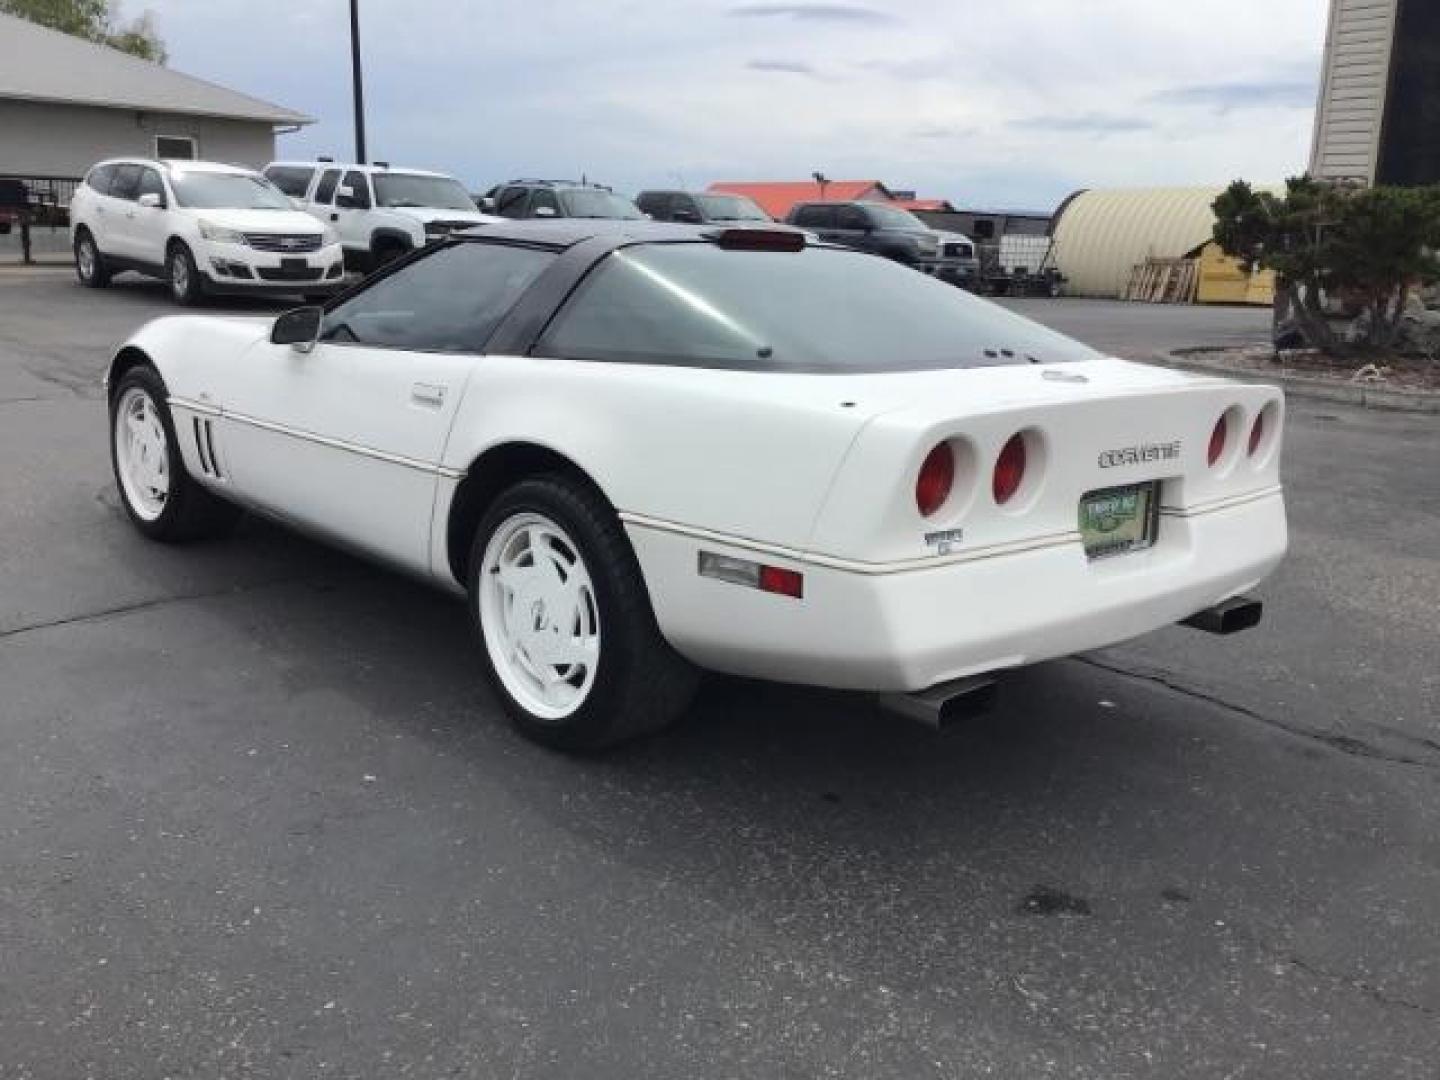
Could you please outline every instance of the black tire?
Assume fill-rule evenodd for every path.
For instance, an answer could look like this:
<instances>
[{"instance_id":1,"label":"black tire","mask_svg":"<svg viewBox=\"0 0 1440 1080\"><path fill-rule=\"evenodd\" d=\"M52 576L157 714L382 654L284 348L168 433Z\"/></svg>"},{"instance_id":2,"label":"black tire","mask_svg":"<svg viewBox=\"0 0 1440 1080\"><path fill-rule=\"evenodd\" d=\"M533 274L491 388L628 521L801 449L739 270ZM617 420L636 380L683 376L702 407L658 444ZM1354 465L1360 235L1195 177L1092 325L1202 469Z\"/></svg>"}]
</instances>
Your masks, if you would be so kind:
<instances>
[{"instance_id":1,"label":"black tire","mask_svg":"<svg viewBox=\"0 0 1440 1080\"><path fill-rule=\"evenodd\" d=\"M519 732L542 745L570 752L596 751L660 730L677 718L691 701L697 681L697 671L671 648L660 633L636 557L615 513L594 488L580 480L557 474L523 480L500 494L481 519L471 547L467 575L471 615L490 680ZM481 577L487 545L497 530L518 514L538 514L560 526L573 542L592 582L601 640L594 682L580 707L562 719L545 719L530 710L508 690L491 656L481 614Z\"/></svg>"},{"instance_id":2,"label":"black tire","mask_svg":"<svg viewBox=\"0 0 1440 1080\"><path fill-rule=\"evenodd\" d=\"M112 470L122 506L137 529L152 540L169 543L177 543L226 535L242 515L238 508L216 496L193 480L186 470L167 400L167 390L158 372L147 364L135 367L126 372L112 389L109 407ZM166 436L165 449L169 489L159 515L153 517L142 513L132 501L122 477L116 433L120 407L130 391L144 392L154 410Z\"/></svg>"},{"instance_id":3,"label":"black tire","mask_svg":"<svg viewBox=\"0 0 1440 1080\"><path fill-rule=\"evenodd\" d=\"M74 247L77 277L82 286L98 289L107 287L110 283L111 272L90 231L85 228L78 230Z\"/></svg>"},{"instance_id":4,"label":"black tire","mask_svg":"<svg viewBox=\"0 0 1440 1080\"><path fill-rule=\"evenodd\" d=\"M377 271L407 254L409 249L394 240L380 240L375 243L372 252L372 269Z\"/></svg>"},{"instance_id":5,"label":"black tire","mask_svg":"<svg viewBox=\"0 0 1440 1080\"><path fill-rule=\"evenodd\" d=\"M193 306L202 301L205 295L204 281L189 247L181 241L174 241L167 252L166 279L172 299L182 306Z\"/></svg>"}]
</instances>

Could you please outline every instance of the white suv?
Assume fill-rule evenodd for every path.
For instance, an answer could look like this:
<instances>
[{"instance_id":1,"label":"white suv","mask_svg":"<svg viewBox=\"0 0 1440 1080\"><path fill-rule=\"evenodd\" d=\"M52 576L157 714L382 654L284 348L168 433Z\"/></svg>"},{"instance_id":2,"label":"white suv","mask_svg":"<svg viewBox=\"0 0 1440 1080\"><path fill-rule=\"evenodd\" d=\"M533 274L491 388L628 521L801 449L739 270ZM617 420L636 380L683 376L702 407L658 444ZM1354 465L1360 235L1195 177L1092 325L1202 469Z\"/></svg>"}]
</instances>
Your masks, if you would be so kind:
<instances>
[{"instance_id":1,"label":"white suv","mask_svg":"<svg viewBox=\"0 0 1440 1080\"><path fill-rule=\"evenodd\" d=\"M338 164L324 159L313 162L275 162L263 169L265 177L291 198L294 205L338 229L348 268L366 272L416 248L443 239L452 231L504 220L478 211L475 203L459 180L445 174L412 169L395 169L384 163L369 165Z\"/></svg>"},{"instance_id":2,"label":"white suv","mask_svg":"<svg viewBox=\"0 0 1440 1080\"><path fill-rule=\"evenodd\" d=\"M294 209L286 198L255 171L206 162L117 159L94 165L76 191L70 207L71 231L79 282L91 288L105 287L113 274L130 270L167 280L174 299L192 305L209 292L328 295L343 284L343 258L336 231Z\"/></svg>"}]
</instances>

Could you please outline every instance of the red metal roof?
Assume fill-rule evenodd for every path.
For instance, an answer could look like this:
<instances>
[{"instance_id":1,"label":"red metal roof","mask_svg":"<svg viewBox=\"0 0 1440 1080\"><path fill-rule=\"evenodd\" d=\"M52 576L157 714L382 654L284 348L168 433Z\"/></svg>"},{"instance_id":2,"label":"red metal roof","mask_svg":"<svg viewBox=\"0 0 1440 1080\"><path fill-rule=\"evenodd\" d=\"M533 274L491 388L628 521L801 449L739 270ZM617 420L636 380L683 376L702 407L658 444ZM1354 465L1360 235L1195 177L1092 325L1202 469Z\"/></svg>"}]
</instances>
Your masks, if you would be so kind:
<instances>
[{"instance_id":1,"label":"red metal roof","mask_svg":"<svg viewBox=\"0 0 1440 1080\"><path fill-rule=\"evenodd\" d=\"M796 203L808 201L851 201L865 199L873 201L892 201L888 189L879 180L844 181L827 181L822 194L821 186L814 181L792 182L717 182L710 185L708 191L747 196L773 217L782 220Z\"/></svg>"}]
</instances>

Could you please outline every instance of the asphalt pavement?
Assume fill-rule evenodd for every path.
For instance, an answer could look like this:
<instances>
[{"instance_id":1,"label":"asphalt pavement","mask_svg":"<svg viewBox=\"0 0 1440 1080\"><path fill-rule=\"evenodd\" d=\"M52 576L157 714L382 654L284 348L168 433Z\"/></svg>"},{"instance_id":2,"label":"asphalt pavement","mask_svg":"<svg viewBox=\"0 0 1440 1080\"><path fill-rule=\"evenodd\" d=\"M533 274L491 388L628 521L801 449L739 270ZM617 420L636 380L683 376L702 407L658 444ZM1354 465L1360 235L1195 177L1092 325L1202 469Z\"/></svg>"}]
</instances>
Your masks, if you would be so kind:
<instances>
[{"instance_id":1,"label":"asphalt pavement","mask_svg":"<svg viewBox=\"0 0 1440 1080\"><path fill-rule=\"evenodd\" d=\"M100 376L111 349L145 319L172 311L159 287L132 283L87 293L61 272L0 270L0 1079L330 1077L710 1078L1236 1078L1433 1080L1440 1072L1440 432L1437 420L1292 402L1286 457L1293 554L1259 593L1268 607L1260 629L1226 640L1175 627L1122 647L1016 672L992 713L938 737L849 696L716 679L673 733L597 760L570 760L514 736L483 683L462 604L270 525L249 521L227 542L182 549L147 544L120 516L110 477ZM1264 312L1030 300L1021 310L1108 350L1132 354L1264 336ZM232 301L221 312L275 310Z\"/></svg>"}]
</instances>

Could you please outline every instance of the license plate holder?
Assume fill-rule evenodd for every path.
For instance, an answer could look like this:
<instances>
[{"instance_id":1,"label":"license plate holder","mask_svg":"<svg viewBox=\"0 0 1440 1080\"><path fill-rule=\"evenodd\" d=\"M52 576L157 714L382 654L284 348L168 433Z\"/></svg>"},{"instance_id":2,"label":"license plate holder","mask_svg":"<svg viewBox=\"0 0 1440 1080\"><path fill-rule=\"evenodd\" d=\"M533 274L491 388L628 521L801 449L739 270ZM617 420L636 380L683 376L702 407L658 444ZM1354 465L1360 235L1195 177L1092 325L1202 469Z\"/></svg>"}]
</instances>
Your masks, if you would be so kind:
<instances>
[{"instance_id":1,"label":"license plate holder","mask_svg":"<svg viewBox=\"0 0 1440 1080\"><path fill-rule=\"evenodd\" d=\"M286 257L280 260L281 269L290 272L300 272L309 269L308 261L304 258Z\"/></svg>"},{"instance_id":2,"label":"license plate holder","mask_svg":"<svg viewBox=\"0 0 1440 1080\"><path fill-rule=\"evenodd\" d=\"M1159 511L1159 483L1154 480L1140 483L1086 492L1080 499L1078 513L1079 528L1087 558L1094 560L1114 557L1147 549L1154 545L1158 531Z\"/></svg>"}]
</instances>

